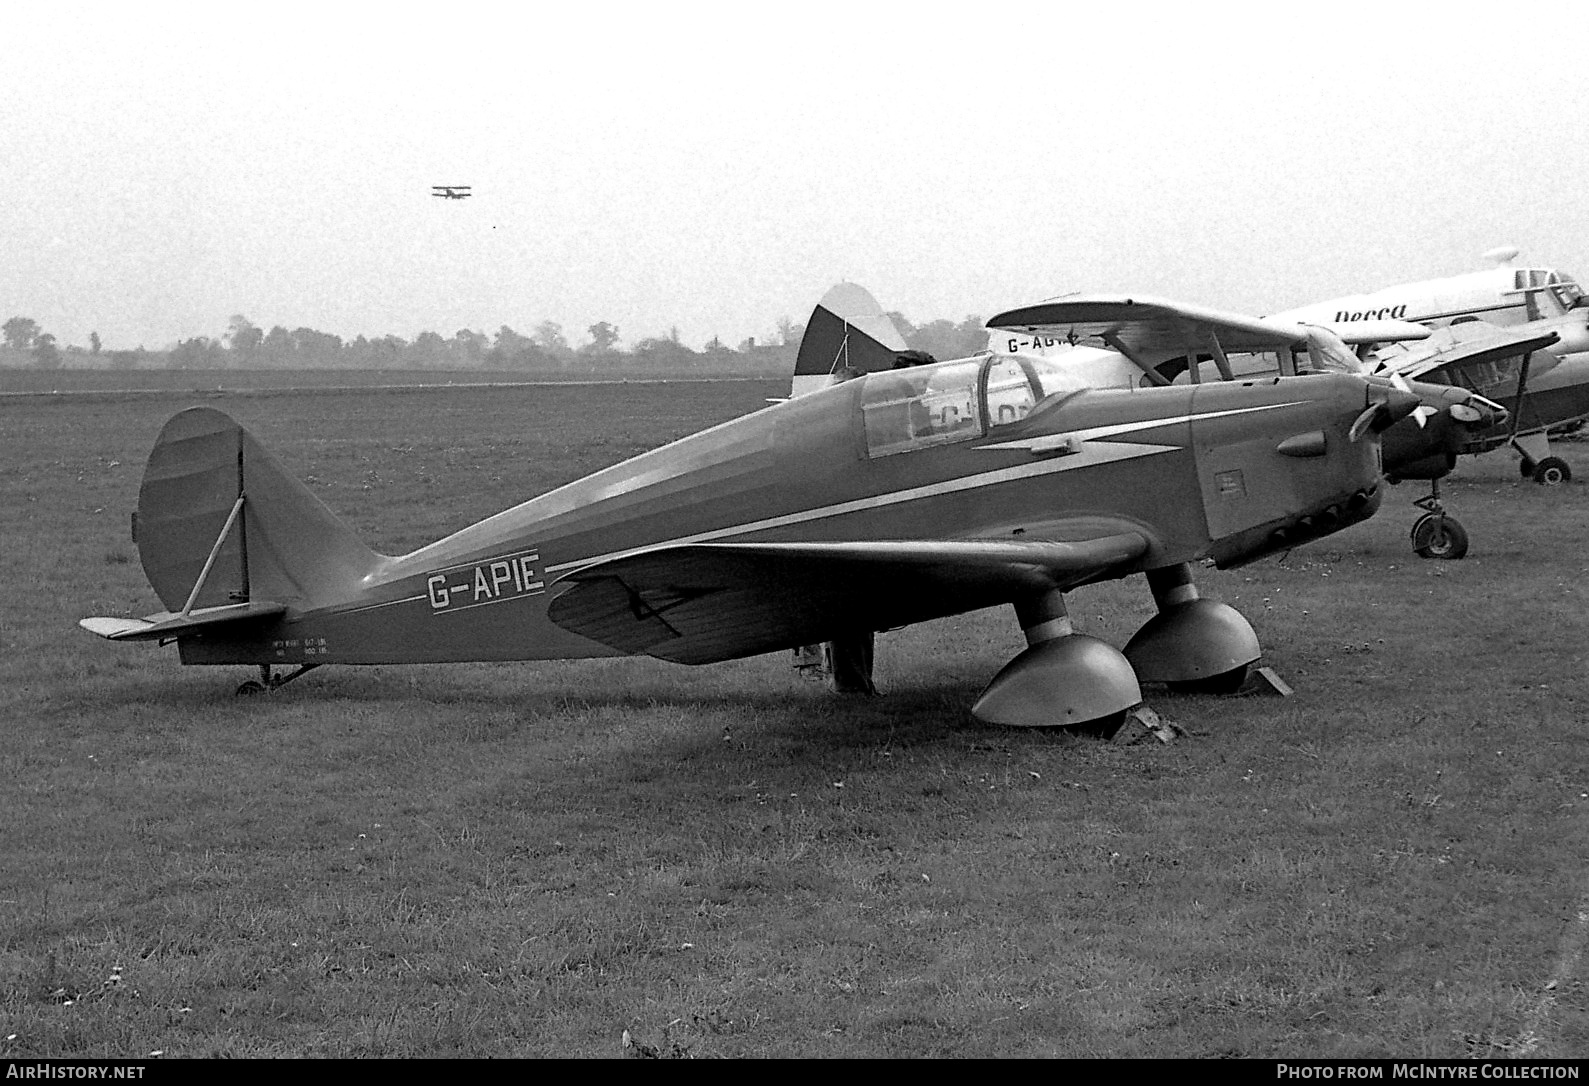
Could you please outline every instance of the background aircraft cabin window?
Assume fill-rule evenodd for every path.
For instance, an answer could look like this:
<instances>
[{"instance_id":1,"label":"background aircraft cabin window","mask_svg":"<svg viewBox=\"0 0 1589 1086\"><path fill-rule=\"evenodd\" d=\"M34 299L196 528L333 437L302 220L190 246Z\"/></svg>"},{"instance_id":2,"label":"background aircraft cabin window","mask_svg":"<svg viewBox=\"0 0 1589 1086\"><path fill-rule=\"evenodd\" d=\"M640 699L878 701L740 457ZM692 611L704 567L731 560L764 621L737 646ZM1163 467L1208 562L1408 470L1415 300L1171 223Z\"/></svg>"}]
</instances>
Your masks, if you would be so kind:
<instances>
[{"instance_id":1,"label":"background aircraft cabin window","mask_svg":"<svg viewBox=\"0 0 1589 1086\"><path fill-rule=\"evenodd\" d=\"M1550 281L1553 285L1552 292L1563 309L1570 310L1580 303L1584 296L1582 291L1577 284L1573 281L1553 272L1550 277Z\"/></svg>"},{"instance_id":2,"label":"background aircraft cabin window","mask_svg":"<svg viewBox=\"0 0 1589 1086\"><path fill-rule=\"evenodd\" d=\"M1454 367L1457 382L1466 387L1483 395L1493 395L1503 386L1509 386L1511 391L1515 391L1517 379L1520 375L1522 360L1518 356L1493 362L1481 361L1470 361ZM1420 377L1421 381L1428 378Z\"/></svg>"},{"instance_id":3,"label":"background aircraft cabin window","mask_svg":"<svg viewBox=\"0 0 1589 1086\"><path fill-rule=\"evenodd\" d=\"M1022 363L1015 358L995 356L989 365L986 377L986 413L990 427L1016 422L1029 414L1037 400L1033 377Z\"/></svg>"},{"instance_id":4,"label":"background aircraft cabin window","mask_svg":"<svg viewBox=\"0 0 1589 1086\"><path fill-rule=\"evenodd\" d=\"M869 457L905 452L980 436L984 428L977 395L977 377L982 364L980 360L892 370L868 374L861 402Z\"/></svg>"},{"instance_id":5,"label":"background aircraft cabin window","mask_svg":"<svg viewBox=\"0 0 1589 1086\"><path fill-rule=\"evenodd\" d=\"M1027 357L1038 383L1040 400L1057 393L1069 394L1088 387L1087 380L1066 366L1063 356L1057 357Z\"/></svg>"}]
</instances>

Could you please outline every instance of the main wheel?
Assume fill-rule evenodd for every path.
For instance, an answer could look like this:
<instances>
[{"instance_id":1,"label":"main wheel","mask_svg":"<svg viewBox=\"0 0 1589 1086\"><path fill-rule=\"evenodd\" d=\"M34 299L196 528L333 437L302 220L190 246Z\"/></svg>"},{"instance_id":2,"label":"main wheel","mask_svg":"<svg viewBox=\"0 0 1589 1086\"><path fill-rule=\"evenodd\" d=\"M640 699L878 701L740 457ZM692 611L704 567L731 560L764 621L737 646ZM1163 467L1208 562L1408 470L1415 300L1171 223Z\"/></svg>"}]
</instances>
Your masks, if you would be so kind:
<instances>
[{"instance_id":1,"label":"main wheel","mask_svg":"<svg viewBox=\"0 0 1589 1086\"><path fill-rule=\"evenodd\" d=\"M1519 471L1522 478L1527 479L1533 478L1535 470L1537 466L1536 462L1525 456L1519 461Z\"/></svg>"},{"instance_id":2,"label":"main wheel","mask_svg":"<svg viewBox=\"0 0 1589 1086\"><path fill-rule=\"evenodd\" d=\"M268 690L264 684L256 680L248 680L239 685L235 693L238 697L249 697L265 693Z\"/></svg>"},{"instance_id":3,"label":"main wheel","mask_svg":"<svg viewBox=\"0 0 1589 1086\"><path fill-rule=\"evenodd\" d=\"M1570 481L1572 476L1570 467L1563 459L1556 457L1548 457L1538 462L1533 474L1534 480L1541 485L1552 486L1562 485Z\"/></svg>"},{"instance_id":4,"label":"main wheel","mask_svg":"<svg viewBox=\"0 0 1589 1086\"><path fill-rule=\"evenodd\" d=\"M1415 526L1413 537L1413 549L1421 557L1448 560L1462 559L1468 551L1469 541L1466 532L1456 518L1444 515L1436 516L1432 515L1421 519Z\"/></svg>"}]
</instances>

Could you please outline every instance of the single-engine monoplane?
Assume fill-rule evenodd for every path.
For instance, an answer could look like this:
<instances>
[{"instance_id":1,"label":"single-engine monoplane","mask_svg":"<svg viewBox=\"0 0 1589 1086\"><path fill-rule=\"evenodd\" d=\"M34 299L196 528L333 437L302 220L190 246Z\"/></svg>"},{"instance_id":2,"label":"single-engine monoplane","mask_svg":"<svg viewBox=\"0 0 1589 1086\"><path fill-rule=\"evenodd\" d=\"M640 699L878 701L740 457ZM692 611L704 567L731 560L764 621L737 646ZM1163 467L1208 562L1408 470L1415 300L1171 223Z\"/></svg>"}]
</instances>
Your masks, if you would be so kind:
<instances>
[{"instance_id":1,"label":"single-engine monoplane","mask_svg":"<svg viewBox=\"0 0 1589 1086\"><path fill-rule=\"evenodd\" d=\"M258 666L261 678L244 689L271 690L321 665L572 658L638 654L697 665L858 636L952 614L1010 603L1030 645L991 681L972 711L985 722L1065 726L1119 714L1141 701L1140 681L1223 688L1237 684L1261 653L1255 631L1233 607L1200 597L1190 572L1195 561L1235 567L1367 518L1380 503L1379 436L1420 404L1416 397L1349 373L1137 389L1092 389L1043 358L986 356L863 375L703 431L525 502L404 556L374 552L242 426L218 409L195 407L170 418L155 441L139 492L134 538L145 573L166 610L146 618L92 617L80 625L113 641L175 642L183 663ZM1080 585L1143 573L1159 609L1122 650L1072 629L1064 593Z\"/></svg>"}]
</instances>

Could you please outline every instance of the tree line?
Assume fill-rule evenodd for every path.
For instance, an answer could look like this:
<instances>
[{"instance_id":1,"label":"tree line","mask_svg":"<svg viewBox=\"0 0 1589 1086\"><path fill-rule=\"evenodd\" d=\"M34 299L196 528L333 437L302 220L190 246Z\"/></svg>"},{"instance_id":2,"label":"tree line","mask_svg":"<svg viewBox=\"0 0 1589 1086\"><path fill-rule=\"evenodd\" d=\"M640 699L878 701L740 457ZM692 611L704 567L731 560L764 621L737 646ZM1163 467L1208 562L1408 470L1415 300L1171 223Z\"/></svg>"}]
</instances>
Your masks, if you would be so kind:
<instances>
[{"instance_id":1,"label":"tree line","mask_svg":"<svg viewBox=\"0 0 1589 1086\"><path fill-rule=\"evenodd\" d=\"M239 313L231 317L222 336L193 336L161 350L105 350L98 332L90 332L88 347L62 346L32 318L16 316L0 325L11 364L50 368L63 367L234 369L285 368L573 370L629 369L678 371L789 370L805 327L785 316L765 342L748 337L732 349L715 336L700 351L683 344L676 326L665 335L642 338L625 347L618 327L605 321L587 326L588 341L574 347L557 321L542 321L527 335L504 324L493 334L461 328L450 337L424 330L410 340L390 334L372 338L360 335L351 340L310 328L273 325L267 330ZM959 323L938 319L918 327L898 312L889 313L910 348L942 359L963 357L984 349L988 338L979 316L969 316Z\"/></svg>"}]
</instances>

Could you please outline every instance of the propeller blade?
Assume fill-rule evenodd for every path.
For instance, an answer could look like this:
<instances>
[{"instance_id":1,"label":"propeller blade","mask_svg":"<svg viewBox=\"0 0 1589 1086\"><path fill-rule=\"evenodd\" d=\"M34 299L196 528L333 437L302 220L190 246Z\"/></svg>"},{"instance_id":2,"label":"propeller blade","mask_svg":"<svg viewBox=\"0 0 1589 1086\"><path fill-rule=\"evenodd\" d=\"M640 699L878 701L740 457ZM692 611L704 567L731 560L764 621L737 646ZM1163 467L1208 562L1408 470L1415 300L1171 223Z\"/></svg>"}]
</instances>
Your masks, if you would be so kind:
<instances>
[{"instance_id":1,"label":"propeller blade","mask_svg":"<svg viewBox=\"0 0 1589 1086\"><path fill-rule=\"evenodd\" d=\"M1413 414L1421 406L1421 400L1414 394L1393 389L1384 393L1382 398L1374 399L1354 421L1348 432L1349 441L1357 442L1367 433L1379 434L1401 419Z\"/></svg>"},{"instance_id":2,"label":"propeller blade","mask_svg":"<svg viewBox=\"0 0 1589 1086\"><path fill-rule=\"evenodd\" d=\"M1354 421L1348 432L1349 440L1354 443L1359 441L1369 430L1379 416L1382 405L1376 403L1365 409Z\"/></svg>"}]
</instances>

